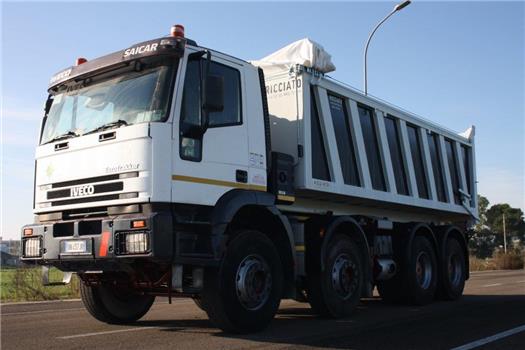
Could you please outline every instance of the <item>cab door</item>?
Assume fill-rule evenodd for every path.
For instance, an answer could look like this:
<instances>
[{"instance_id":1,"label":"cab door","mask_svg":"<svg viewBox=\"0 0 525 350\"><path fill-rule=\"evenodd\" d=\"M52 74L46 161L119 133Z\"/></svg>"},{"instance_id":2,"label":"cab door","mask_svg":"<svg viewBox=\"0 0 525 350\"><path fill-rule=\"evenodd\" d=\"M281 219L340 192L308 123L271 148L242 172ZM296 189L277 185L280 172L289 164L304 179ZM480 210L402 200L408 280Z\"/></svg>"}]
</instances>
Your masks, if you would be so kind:
<instances>
[{"instance_id":1,"label":"cab door","mask_svg":"<svg viewBox=\"0 0 525 350\"><path fill-rule=\"evenodd\" d=\"M210 75L222 77L224 90L223 111L209 112L209 126L202 135L187 129L187 125L200 125L202 117L202 104L203 76L205 72L205 58L193 55L188 56L182 94L179 118L175 118L174 127L179 129L178 134L174 139L174 146L179 149L174 153L172 184L172 192L173 202L212 205L226 192L235 188L247 188L249 159L247 118L245 118L245 103L243 99L244 84L243 63L213 54L209 67Z\"/></svg>"}]
</instances>

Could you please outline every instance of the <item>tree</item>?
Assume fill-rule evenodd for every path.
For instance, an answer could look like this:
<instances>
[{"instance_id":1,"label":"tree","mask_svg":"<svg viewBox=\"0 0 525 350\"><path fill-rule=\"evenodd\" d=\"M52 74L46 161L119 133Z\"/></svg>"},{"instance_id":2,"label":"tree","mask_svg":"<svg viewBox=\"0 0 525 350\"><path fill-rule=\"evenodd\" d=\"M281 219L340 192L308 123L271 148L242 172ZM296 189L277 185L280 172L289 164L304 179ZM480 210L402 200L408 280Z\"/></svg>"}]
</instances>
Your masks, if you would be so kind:
<instances>
[{"instance_id":1,"label":"tree","mask_svg":"<svg viewBox=\"0 0 525 350\"><path fill-rule=\"evenodd\" d=\"M470 233L469 247L472 253L479 258L483 258L490 257L496 248L503 245L503 213L505 216L507 240L514 236L525 242L525 223L521 209L517 208L513 208L508 204L498 204L494 205L489 208L489 204L488 198L478 195L478 204L479 222L475 225Z\"/></svg>"},{"instance_id":2,"label":"tree","mask_svg":"<svg viewBox=\"0 0 525 350\"><path fill-rule=\"evenodd\" d=\"M469 235L470 238L468 243L470 252L478 258L486 258L491 256L494 250L499 244L498 238L487 225L487 210L489 206L489 201L485 196L478 195L478 213L479 221L473 228Z\"/></svg>"},{"instance_id":3,"label":"tree","mask_svg":"<svg viewBox=\"0 0 525 350\"><path fill-rule=\"evenodd\" d=\"M505 214L505 224L507 237L515 236L522 240L525 238L525 223L522 210L518 208L513 208L508 204L497 204L490 207L486 213L486 223L495 234L503 235L503 214Z\"/></svg>"},{"instance_id":4,"label":"tree","mask_svg":"<svg viewBox=\"0 0 525 350\"><path fill-rule=\"evenodd\" d=\"M478 194L477 196L478 200L478 212L479 222L475 225L475 229L476 231L480 231L485 227L487 223L487 219L486 215L489 204L489 200L485 197Z\"/></svg>"}]
</instances>

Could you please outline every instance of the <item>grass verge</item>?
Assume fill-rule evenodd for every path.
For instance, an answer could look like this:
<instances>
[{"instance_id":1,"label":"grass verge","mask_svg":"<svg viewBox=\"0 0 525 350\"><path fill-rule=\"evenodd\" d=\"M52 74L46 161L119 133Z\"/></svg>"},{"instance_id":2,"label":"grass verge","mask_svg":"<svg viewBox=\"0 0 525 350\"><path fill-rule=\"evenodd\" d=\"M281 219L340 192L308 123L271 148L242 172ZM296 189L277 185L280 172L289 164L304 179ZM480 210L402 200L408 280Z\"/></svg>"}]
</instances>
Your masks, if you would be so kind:
<instances>
[{"instance_id":1,"label":"grass verge","mask_svg":"<svg viewBox=\"0 0 525 350\"><path fill-rule=\"evenodd\" d=\"M10 269L4 268L0 269L0 302L35 301L79 298L79 281L77 276L73 275L70 285L58 286L43 286L42 283L41 267L20 267ZM59 269L50 268L50 281L61 281L63 273Z\"/></svg>"}]
</instances>

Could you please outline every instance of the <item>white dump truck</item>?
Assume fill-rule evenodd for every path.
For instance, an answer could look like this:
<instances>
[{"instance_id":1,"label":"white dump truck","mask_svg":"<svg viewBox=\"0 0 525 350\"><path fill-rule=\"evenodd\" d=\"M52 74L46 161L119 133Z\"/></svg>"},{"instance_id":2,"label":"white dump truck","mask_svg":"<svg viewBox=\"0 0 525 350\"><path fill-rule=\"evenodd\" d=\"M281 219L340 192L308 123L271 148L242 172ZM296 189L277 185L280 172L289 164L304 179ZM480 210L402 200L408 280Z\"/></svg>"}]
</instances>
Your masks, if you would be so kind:
<instances>
[{"instance_id":1,"label":"white dump truck","mask_svg":"<svg viewBox=\"0 0 525 350\"><path fill-rule=\"evenodd\" d=\"M349 316L363 296L370 296L375 286L384 301L426 304L438 298L453 300L460 297L469 274L466 230L477 216L474 129L460 135L394 106L363 94L325 75L335 68L327 51L309 39L298 41L261 60L249 62L203 47L184 37L184 27L176 25L169 36L145 42L93 60L78 59L75 65L56 74L51 80L36 155L34 205L35 223L22 227L22 261L42 265L45 272L51 265L65 272L64 282L75 272L81 280L81 295L88 313L107 324L135 322L147 312L156 296L193 298L217 326L229 332L252 332L263 328L272 320L283 297L308 302L316 314L337 318Z\"/></svg>"}]
</instances>

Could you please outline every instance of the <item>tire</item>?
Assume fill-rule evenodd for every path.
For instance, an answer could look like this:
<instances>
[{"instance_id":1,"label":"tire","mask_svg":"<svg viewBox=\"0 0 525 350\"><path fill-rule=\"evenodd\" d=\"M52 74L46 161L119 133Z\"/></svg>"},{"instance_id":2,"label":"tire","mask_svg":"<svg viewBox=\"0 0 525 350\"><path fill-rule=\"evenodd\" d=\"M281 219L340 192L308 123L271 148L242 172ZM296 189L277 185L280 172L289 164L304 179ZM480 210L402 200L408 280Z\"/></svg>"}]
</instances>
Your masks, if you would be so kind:
<instances>
[{"instance_id":1,"label":"tire","mask_svg":"<svg viewBox=\"0 0 525 350\"><path fill-rule=\"evenodd\" d=\"M418 305L423 305L431 303L434 299L437 287L438 276L437 261L434 249L431 243L426 237L420 236L416 236L413 240L409 262L406 266L407 270L405 273L408 290L408 301L413 304Z\"/></svg>"},{"instance_id":2,"label":"tire","mask_svg":"<svg viewBox=\"0 0 525 350\"><path fill-rule=\"evenodd\" d=\"M129 290L125 291L117 291L115 286L107 284L98 286L87 286L83 281L80 285L80 292L83 303L88 312L95 318L100 321L111 324L124 324L134 322L144 316L149 310L155 299L155 296L141 295Z\"/></svg>"},{"instance_id":3,"label":"tire","mask_svg":"<svg viewBox=\"0 0 525 350\"><path fill-rule=\"evenodd\" d=\"M260 232L251 230L243 230L238 232L228 246L219 268L210 268L205 270L204 279L204 288L200 298L210 319L214 324L225 332L238 333L247 333L261 330L268 326L278 309L282 295L283 285L283 274L281 261L276 248L270 239Z\"/></svg>"},{"instance_id":4,"label":"tire","mask_svg":"<svg viewBox=\"0 0 525 350\"><path fill-rule=\"evenodd\" d=\"M308 300L314 312L324 317L337 318L341 318L349 316L355 309L360 300L361 295L364 285L364 270L360 252L354 242L344 234L336 234L328 244L326 256L324 259L324 272L320 268L309 272L308 281Z\"/></svg>"},{"instance_id":5,"label":"tire","mask_svg":"<svg viewBox=\"0 0 525 350\"><path fill-rule=\"evenodd\" d=\"M441 271L439 291L440 297L445 300L456 300L462 296L465 284L466 276L466 265L464 252L459 242L453 238L447 240L445 249L441 263Z\"/></svg>"}]
</instances>

